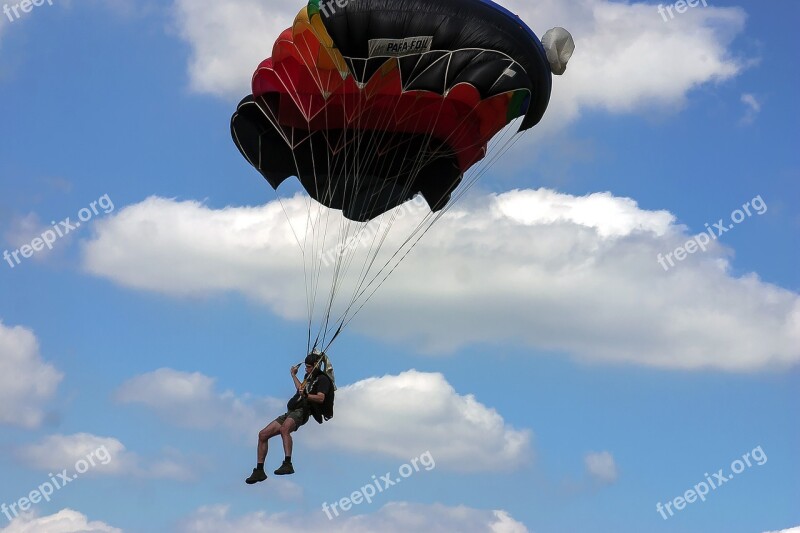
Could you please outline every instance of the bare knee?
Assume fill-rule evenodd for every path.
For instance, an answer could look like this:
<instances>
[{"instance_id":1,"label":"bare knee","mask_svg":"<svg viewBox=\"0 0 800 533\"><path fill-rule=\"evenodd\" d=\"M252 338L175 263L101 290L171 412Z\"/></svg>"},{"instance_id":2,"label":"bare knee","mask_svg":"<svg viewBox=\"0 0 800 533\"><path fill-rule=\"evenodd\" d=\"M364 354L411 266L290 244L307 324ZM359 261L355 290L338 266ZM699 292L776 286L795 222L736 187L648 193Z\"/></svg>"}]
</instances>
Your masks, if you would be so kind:
<instances>
[{"instance_id":1,"label":"bare knee","mask_svg":"<svg viewBox=\"0 0 800 533\"><path fill-rule=\"evenodd\" d=\"M260 441L266 441L278 434L280 430L280 426L275 423L270 425L266 427L260 431L258 436Z\"/></svg>"}]
</instances>

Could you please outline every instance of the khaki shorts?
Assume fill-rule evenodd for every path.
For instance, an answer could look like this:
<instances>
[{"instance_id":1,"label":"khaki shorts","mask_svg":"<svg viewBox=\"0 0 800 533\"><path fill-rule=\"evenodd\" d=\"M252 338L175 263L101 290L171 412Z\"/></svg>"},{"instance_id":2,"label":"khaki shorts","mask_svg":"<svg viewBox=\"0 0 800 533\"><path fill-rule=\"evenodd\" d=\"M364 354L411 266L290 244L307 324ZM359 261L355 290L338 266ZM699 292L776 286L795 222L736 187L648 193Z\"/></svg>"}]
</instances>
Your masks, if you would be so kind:
<instances>
[{"instance_id":1,"label":"khaki shorts","mask_svg":"<svg viewBox=\"0 0 800 533\"><path fill-rule=\"evenodd\" d=\"M293 411L288 412L278 417L275 421L281 425L285 422L288 417L295 421L296 427L298 429L302 426L308 421L310 414L304 409L300 408Z\"/></svg>"}]
</instances>

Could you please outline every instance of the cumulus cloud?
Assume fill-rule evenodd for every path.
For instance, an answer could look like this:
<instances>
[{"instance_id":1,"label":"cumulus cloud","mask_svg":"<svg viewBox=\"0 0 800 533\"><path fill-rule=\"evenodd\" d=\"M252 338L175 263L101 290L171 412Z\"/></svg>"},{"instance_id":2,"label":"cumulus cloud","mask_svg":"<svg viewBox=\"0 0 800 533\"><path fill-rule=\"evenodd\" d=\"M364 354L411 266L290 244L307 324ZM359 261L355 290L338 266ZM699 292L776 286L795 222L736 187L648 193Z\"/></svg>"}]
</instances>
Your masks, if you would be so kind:
<instances>
[{"instance_id":1,"label":"cumulus cloud","mask_svg":"<svg viewBox=\"0 0 800 533\"><path fill-rule=\"evenodd\" d=\"M437 464L461 471L476 471L517 468L531 460L531 431L510 428L499 413L477 401L472 395L460 396L441 374L410 371L398 375L367 379L342 388L336 392L336 423L326 427L325 446L363 453L379 453L408 461L414 455L429 451ZM421 427L427 428L422 436L417 429ZM359 435L358 439L351 438L355 434Z\"/></svg>"},{"instance_id":2,"label":"cumulus cloud","mask_svg":"<svg viewBox=\"0 0 800 533\"><path fill-rule=\"evenodd\" d=\"M280 409L285 402L273 399L254 399L249 397L237 398L231 391L219 392L215 391L215 380L200 373L188 373L165 368L135 377L123 383L116 393L116 399L122 403L142 405L151 409L175 426L193 429L206 430L225 428L241 435L250 437L255 428L264 427L264 412L274 412Z\"/></svg>"},{"instance_id":3,"label":"cumulus cloud","mask_svg":"<svg viewBox=\"0 0 800 533\"><path fill-rule=\"evenodd\" d=\"M450 352L470 343L517 342L534 349L565 353L577 359L678 369L713 368L734 371L789 367L800 361L800 298L796 293L760 280L756 274L733 277L723 236L665 272L656 257L684 245L693 235L668 212L641 210L633 200L599 192L582 198L541 188L476 197L448 212L414 249L350 327L385 340L409 343L427 352ZM298 197L251 208L212 209L197 202L181 202L152 197L95 224L96 236L84 246L84 267L90 272L129 287L182 296L236 291L265 304L282 317L298 320L307 319L303 265L295 234L303 236L308 224L308 199ZM368 247L355 246L352 265L342 273L339 302L345 302L358 285ZM416 225L421 213L412 209L392 227L381 251L397 250ZM327 233L313 226L327 240L306 246L306 251L326 251L339 241L340 213L327 211ZM331 278L332 266L320 271L318 294L327 294L324 283Z\"/></svg>"},{"instance_id":4,"label":"cumulus cloud","mask_svg":"<svg viewBox=\"0 0 800 533\"><path fill-rule=\"evenodd\" d=\"M735 76L744 68L744 61L734 58L729 49L732 40L743 31L746 16L742 9L712 6L691 10L666 24L654 4L613 2L606 0L589 0L566 2L559 0L545 0L532 3L524 0L509 0L502 3L525 19L541 37L550 27L564 26L574 34L577 48L565 76L557 80L548 121L558 128L577 117L583 109L599 108L614 112L631 112L645 110L652 105L679 107L685 103L689 91L704 84L720 82ZM291 25L298 7L287 2L250 0L230 0L223 3L210 0L176 0L176 19L182 37L192 48L189 70L190 82L194 90L237 99L250 92L249 83L256 66L271 53L272 45L280 32Z\"/></svg>"},{"instance_id":5,"label":"cumulus cloud","mask_svg":"<svg viewBox=\"0 0 800 533\"><path fill-rule=\"evenodd\" d=\"M22 461L35 468L52 472L60 472L65 469L72 475L81 474L82 469L87 474L132 476L150 478L188 480L187 473L192 470L173 451L172 456L159 459L147 464L136 454L127 450L125 446L117 439L84 433L69 435L52 435L35 444L28 445L17 450L17 455Z\"/></svg>"},{"instance_id":6,"label":"cumulus cloud","mask_svg":"<svg viewBox=\"0 0 800 533\"><path fill-rule=\"evenodd\" d=\"M116 528L99 521L90 521L85 515L70 509L64 509L55 514L43 517L38 517L33 513L27 513L16 518L5 528L0 528L0 532L7 533L122 533L121 529Z\"/></svg>"},{"instance_id":7,"label":"cumulus cloud","mask_svg":"<svg viewBox=\"0 0 800 533\"><path fill-rule=\"evenodd\" d=\"M336 423L325 426L325 446L350 452L375 453L400 459L405 461L426 451L430 452L437 466L463 471L477 471L501 468L512 468L526 463L531 455L529 431L522 431L509 427L497 412L481 404L472 395L460 396L441 375L409 371L399 375L367 379L348 386L341 386L336 393ZM264 427L264 413L281 414L285 409L285 401L275 399L237 398L231 392L219 393L214 390L214 380L200 374L188 374L169 369L163 369L131 379L121 387L116 396L123 402L144 405L178 426L202 430L231 429L250 437L255 428ZM415 430L421 424L429 428L424 435ZM351 436L357 432L361 437L355 440Z\"/></svg>"},{"instance_id":8,"label":"cumulus cloud","mask_svg":"<svg viewBox=\"0 0 800 533\"><path fill-rule=\"evenodd\" d=\"M800 533L800 526L796 526L791 528L778 531L774 531L764 532L765 533Z\"/></svg>"},{"instance_id":9,"label":"cumulus cloud","mask_svg":"<svg viewBox=\"0 0 800 533\"><path fill-rule=\"evenodd\" d=\"M589 452L584 458L586 470L590 477L596 481L605 484L610 484L616 481L618 477L618 473L616 464L614 458L610 452L605 451L601 452Z\"/></svg>"},{"instance_id":10,"label":"cumulus cloud","mask_svg":"<svg viewBox=\"0 0 800 533\"><path fill-rule=\"evenodd\" d=\"M604 0L589 0L569 3L553 0L532 3L521 0L515 0L508 3L524 20L535 21L537 32L559 25L567 27L575 36L576 50L565 76L557 79L550 116L561 121L578 115L582 109L604 109L610 112L623 113L647 110L654 106L678 108L684 105L691 90L707 83L717 83L734 77L745 67L746 61L735 58L729 49L732 40L743 31L746 18L743 9L712 6L690 10L666 24L654 4L612 2Z\"/></svg>"},{"instance_id":11,"label":"cumulus cloud","mask_svg":"<svg viewBox=\"0 0 800 533\"><path fill-rule=\"evenodd\" d=\"M182 523L179 529L180 533L289 533L318 530L333 533L364 533L378 531L389 533L404 533L410 531L424 531L432 533L448 533L455 531L462 533L525 533L529 531L524 524L513 519L507 512L500 510L493 511L472 509L464 506L450 507L438 504L429 505L394 502L384 505L377 513L355 516L341 516L331 521L321 511L309 516L300 516L287 513L269 514L261 512L234 518L229 517L229 508L225 506L203 507Z\"/></svg>"},{"instance_id":12,"label":"cumulus cloud","mask_svg":"<svg viewBox=\"0 0 800 533\"><path fill-rule=\"evenodd\" d=\"M291 25L301 6L291 2L255 0L228 0L221 2L214 0L176 0L174 9L176 21L182 38L191 45L192 50L189 67L190 86L195 91L238 99L250 93L250 81L253 73L260 62L271 55L273 43L281 32Z\"/></svg>"},{"instance_id":13,"label":"cumulus cloud","mask_svg":"<svg viewBox=\"0 0 800 533\"><path fill-rule=\"evenodd\" d=\"M21 326L9 327L0 322L0 423L17 425L28 428L33 428L40 425L44 417L44 405L53 397L63 376L51 365L43 361L39 351L38 341L32 331Z\"/></svg>"}]
</instances>

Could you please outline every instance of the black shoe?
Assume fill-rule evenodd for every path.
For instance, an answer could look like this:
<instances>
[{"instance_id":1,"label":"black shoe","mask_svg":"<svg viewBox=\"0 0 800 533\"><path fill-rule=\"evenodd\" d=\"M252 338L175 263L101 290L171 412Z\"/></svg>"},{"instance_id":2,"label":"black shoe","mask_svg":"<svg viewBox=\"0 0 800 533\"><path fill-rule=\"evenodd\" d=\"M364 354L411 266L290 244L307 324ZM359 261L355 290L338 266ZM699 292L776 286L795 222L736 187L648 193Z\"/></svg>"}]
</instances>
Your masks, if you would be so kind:
<instances>
[{"instance_id":1,"label":"black shoe","mask_svg":"<svg viewBox=\"0 0 800 533\"><path fill-rule=\"evenodd\" d=\"M258 468L254 468L251 476L246 479L246 483L251 485L260 482L267 480L267 475L263 469L259 470Z\"/></svg>"},{"instance_id":2,"label":"black shoe","mask_svg":"<svg viewBox=\"0 0 800 533\"><path fill-rule=\"evenodd\" d=\"M277 475L284 475L293 474L294 470L291 462L283 461L282 466L273 472Z\"/></svg>"}]
</instances>

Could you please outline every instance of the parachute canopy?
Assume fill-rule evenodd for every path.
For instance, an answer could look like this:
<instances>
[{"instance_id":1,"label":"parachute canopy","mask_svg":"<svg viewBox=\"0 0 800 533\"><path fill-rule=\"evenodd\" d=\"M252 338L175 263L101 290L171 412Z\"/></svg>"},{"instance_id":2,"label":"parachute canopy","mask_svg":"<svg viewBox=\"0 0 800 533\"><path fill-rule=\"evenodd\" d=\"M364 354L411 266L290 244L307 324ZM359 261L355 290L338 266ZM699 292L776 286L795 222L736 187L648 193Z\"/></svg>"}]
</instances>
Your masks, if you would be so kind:
<instances>
[{"instance_id":1,"label":"parachute canopy","mask_svg":"<svg viewBox=\"0 0 800 533\"><path fill-rule=\"evenodd\" d=\"M283 32L274 45L272 56L261 64L253 77L252 94L242 101L232 119L232 135L242 154L276 190L290 176L295 176L313 199L355 221L368 221L421 194L433 212L445 207L468 169L486 156L488 141L511 122L521 117L520 132L538 124L548 105L551 89L551 66L541 41L518 17L489 0L352 0L344 2L311 1L297 16L292 27Z\"/></svg>"},{"instance_id":2,"label":"parachute canopy","mask_svg":"<svg viewBox=\"0 0 800 533\"><path fill-rule=\"evenodd\" d=\"M262 62L252 78L252 93L240 103L231 123L233 139L243 155L277 191L289 177L296 176L306 193L280 205L302 252L308 310L308 345L325 351L429 229L521 135L540 121L550 101L552 73L562 71L574 46L564 30L548 34L548 49L516 15L488 0L311 0L275 42L271 57Z\"/></svg>"}]
</instances>

